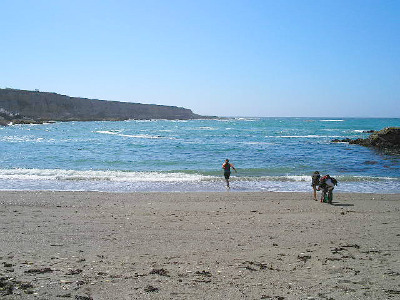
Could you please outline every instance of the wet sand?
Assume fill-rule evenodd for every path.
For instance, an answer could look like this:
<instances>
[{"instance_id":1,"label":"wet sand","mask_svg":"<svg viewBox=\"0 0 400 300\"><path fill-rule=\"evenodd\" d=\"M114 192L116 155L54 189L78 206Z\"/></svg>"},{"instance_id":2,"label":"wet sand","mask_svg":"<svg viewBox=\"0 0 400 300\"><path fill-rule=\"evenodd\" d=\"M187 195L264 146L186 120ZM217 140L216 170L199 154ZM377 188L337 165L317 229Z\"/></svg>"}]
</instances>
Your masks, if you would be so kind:
<instances>
[{"instance_id":1,"label":"wet sand","mask_svg":"<svg viewBox=\"0 0 400 300\"><path fill-rule=\"evenodd\" d=\"M6 299L400 299L400 195L335 194L333 206L313 201L310 193L132 193L62 192L0 192L0 298Z\"/></svg>"}]
</instances>

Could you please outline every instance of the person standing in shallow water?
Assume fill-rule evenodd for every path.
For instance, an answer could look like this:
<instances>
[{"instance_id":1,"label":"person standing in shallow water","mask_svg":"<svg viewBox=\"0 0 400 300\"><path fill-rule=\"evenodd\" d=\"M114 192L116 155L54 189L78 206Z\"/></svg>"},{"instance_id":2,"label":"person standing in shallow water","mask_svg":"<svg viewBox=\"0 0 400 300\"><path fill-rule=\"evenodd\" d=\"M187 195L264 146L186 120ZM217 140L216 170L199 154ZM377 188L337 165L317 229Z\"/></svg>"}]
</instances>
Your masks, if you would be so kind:
<instances>
[{"instance_id":1,"label":"person standing in shallow water","mask_svg":"<svg viewBox=\"0 0 400 300\"><path fill-rule=\"evenodd\" d=\"M226 181L226 185L228 189L230 188L229 184L229 180L231 172L231 168L237 172L237 171L234 166L234 165L229 162L229 159L226 159L224 163L222 165L222 169L224 169L224 176Z\"/></svg>"}]
</instances>

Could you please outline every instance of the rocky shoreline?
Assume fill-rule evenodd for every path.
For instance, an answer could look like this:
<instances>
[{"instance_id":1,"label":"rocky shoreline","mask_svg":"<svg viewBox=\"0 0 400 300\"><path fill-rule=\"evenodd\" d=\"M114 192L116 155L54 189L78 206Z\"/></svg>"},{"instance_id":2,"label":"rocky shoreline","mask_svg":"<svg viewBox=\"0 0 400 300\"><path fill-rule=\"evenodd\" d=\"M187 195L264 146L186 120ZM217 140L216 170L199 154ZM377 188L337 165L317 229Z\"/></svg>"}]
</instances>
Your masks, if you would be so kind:
<instances>
[{"instance_id":1,"label":"rocky shoreline","mask_svg":"<svg viewBox=\"0 0 400 300\"><path fill-rule=\"evenodd\" d=\"M351 144L355 144L363 146L376 148L382 150L394 152L400 152L400 128L396 127L389 127L378 131L370 131L373 133L369 137L364 139L360 138L356 139L352 139L348 138L344 139L335 139L331 141L335 143L342 142Z\"/></svg>"}]
</instances>

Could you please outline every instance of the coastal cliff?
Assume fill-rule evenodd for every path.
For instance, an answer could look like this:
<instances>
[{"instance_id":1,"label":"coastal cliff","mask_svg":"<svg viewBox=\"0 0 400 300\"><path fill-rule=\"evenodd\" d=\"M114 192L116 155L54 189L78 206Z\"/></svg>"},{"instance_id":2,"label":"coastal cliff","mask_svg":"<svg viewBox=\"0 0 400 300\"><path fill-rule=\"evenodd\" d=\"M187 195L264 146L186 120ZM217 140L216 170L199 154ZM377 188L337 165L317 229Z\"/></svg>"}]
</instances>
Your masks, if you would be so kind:
<instances>
[{"instance_id":1,"label":"coastal cliff","mask_svg":"<svg viewBox=\"0 0 400 300\"><path fill-rule=\"evenodd\" d=\"M38 123L48 121L93 121L139 119L193 119L202 118L202 116L195 114L189 109L179 107L148 104L134 103L81 98L77 97L71 97L54 93L11 89L0 89L0 123L5 125L11 122L16 123Z\"/></svg>"}]
</instances>

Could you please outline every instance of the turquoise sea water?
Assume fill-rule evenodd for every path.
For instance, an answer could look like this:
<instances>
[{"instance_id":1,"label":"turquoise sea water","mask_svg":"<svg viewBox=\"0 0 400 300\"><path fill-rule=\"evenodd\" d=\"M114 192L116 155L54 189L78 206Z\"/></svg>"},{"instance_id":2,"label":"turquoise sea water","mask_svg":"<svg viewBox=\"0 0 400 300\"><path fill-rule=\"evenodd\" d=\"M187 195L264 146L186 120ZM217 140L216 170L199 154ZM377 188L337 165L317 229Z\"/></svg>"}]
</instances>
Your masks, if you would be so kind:
<instances>
[{"instance_id":1,"label":"turquoise sea water","mask_svg":"<svg viewBox=\"0 0 400 300\"><path fill-rule=\"evenodd\" d=\"M387 155L373 149L342 143L331 143L331 139L367 137L366 130L377 130L391 126L400 126L400 119L358 119L282 118L235 118L237 119L174 121L165 120L106 122L72 122L37 125L17 125L0 128L0 190L75 190L128 192L135 191L225 191L221 166L226 157L238 168L238 174L232 173L232 191L310 191L311 175L315 170L336 177L339 182L337 192L389 193L400 193L400 156Z\"/></svg>"}]
</instances>

